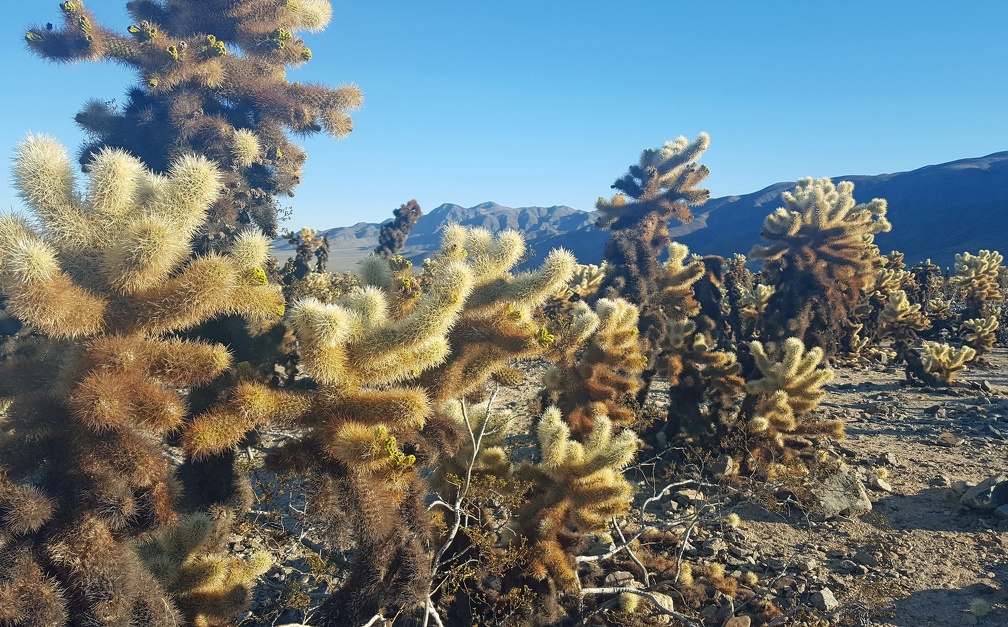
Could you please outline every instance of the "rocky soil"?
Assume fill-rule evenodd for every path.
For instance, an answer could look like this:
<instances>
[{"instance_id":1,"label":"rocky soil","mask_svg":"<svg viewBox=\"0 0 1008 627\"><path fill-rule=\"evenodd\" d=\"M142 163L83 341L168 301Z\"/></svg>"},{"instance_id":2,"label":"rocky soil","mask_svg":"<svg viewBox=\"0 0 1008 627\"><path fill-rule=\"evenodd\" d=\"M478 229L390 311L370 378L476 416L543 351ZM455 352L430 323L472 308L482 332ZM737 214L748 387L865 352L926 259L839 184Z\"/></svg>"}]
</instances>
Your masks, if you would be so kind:
<instances>
[{"instance_id":1,"label":"rocky soil","mask_svg":"<svg viewBox=\"0 0 1008 627\"><path fill-rule=\"evenodd\" d=\"M690 539L678 548L689 562L723 565L726 573L742 581L733 598L721 598L695 612L676 606L698 625L737 627L768 624L755 610L757 600L770 600L785 613L769 624L926 626L955 625L999 626L1008 624L1008 436L1008 351L999 349L983 365L964 372L954 387L928 388L907 385L902 371L878 363L866 368L839 368L818 413L824 417L843 417L847 426L847 440L832 444L832 450L866 489L863 493L856 484L851 496L853 508L824 519L818 503L788 504L789 491L734 479L712 485L686 484L649 503L642 518L639 507L666 483L642 479L640 473L657 466L644 463L637 469L640 492L624 530L631 533L641 525L680 520L679 533L690 527ZM278 478L261 467L263 451L292 436L281 431L264 434L262 448L249 451L258 503L250 516L235 529L230 547L240 553L266 549L275 554L276 566L265 576L241 625L247 627L305 622L328 588L337 586L348 560L347 552L324 550L305 507L307 487L292 478ZM527 421L540 365L531 366L527 383L502 395L500 401ZM600 584L640 586L642 576L628 559L601 563ZM519 436L512 441L520 455L534 455L531 436ZM663 391L654 389L648 401L661 406ZM603 550L611 538L604 535L596 541ZM642 452L642 460L655 455L654 450Z\"/></svg>"}]
</instances>

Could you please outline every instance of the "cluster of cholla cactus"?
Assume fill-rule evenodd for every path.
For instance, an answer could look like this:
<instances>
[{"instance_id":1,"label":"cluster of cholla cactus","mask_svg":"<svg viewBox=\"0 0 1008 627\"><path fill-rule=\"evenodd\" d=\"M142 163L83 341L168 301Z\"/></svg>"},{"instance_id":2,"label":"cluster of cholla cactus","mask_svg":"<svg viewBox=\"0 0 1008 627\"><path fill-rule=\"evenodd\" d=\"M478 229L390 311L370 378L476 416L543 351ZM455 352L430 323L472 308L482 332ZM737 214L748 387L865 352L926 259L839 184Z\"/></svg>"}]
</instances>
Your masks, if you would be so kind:
<instances>
[{"instance_id":1,"label":"cluster of cholla cactus","mask_svg":"<svg viewBox=\"0 0 1008 627\"><path fill-rule=\"evenodd\" d=\"M178 157L164 176L147 171L137 159L113 148L96 152L88 164L88 189L78 192L67 150L49 137L30 136L17 148L14 184L33 213L34 222L11 215L0 216L0 289L7 299L7 311L42 337L38 350L0 362L0 396L8 400L0 449L0 598L0 622L13 625L180 625L182 614L207 616L203 624L215 625L211 605L186 605L198 593L235 600L228 608L236 611L247 597L248 577L185 579L168 586L143 560L131 543L153 532L179 532L178 486L166 439L187 426L187 390L212 382L230 367L232 356L224 345L179 336L199 323L227 313L254 319L276 318L284 313L279 287L268 285L262 267L269 249L266 237L248 232L239 235L230 251L191 258L190 242L221 190L221 172L203 157ZM200 545L190 547L193 559L203 559Z\"/></svg>"},{"instance_id":2,"label":"cluster of cholla cactus","mask_svg":"<svg viewBox=\"0 0 1008 627\"><path fill-rule=\"evenodd\" d=\"M860 205L854 200L852 183L845 181L835 185L828 179L805 178L799 181L795 190L782 194L784 205L766 218L760 236L770 244L755 247L751 253L752 258L763 262L762 281L776 288L760 328L760 336L766 340L781 341L788 337L797 337L807 344L821 346L829 357L848 349L862 292L873 285L880 254L873 241L875 235L890 230L891 226L886 217L886 201L879 198Z\"/></svg>"},{"instance_id":3,"label":"cluster of cholla cactus","mask_svg":"<svg viewBox=\"0 0 1008 627\"><path fill-rule=\"evenodd\" d=\"M278 206L274 196L290 196L300 181L305 152L287 138L288 131L303 135L324 131L334 137L343 137L353 130L349 113L362 105L362 92L352 84L334 88L314 83L291 83L284 77L287 66L298 66L311 59L311 52L296 32L323 30L331 19L332 8L326 0L169 1L143 1L126 3L134 22L124 34L103 27L81 0L68 0L59 4L64 17L62 28L31 27L26 36L29 49L44 58L60 62L111 60L133 69L140 79L120 108L98 99L88 102L75 118L90 138L81 151L81 164L85 164L104 147L124 148L157 172L166 172L178 156L194 152L220 164L224 191L213 203L204 235L214 239L224 233L234 237L236 223L252 222L269 236L276 236Z\"/></svg>"},{"instance_id":4,"label":"cluster of cholla cactus","mask_svg":"<svg viewBox=\"0 0 1008 627\"><path fill-rule=\"evenodd\" d=\"M611 186L618 191L611 199L599 198L597 205L599 213L598 226L613 231L604 253L608 267L601 294L606 297L622 297L636 304L641 310L642 350L650 362L654 363L659 351L658 347L668 317L665 311L663 289L674 286L661 284L661 278L668 273L659 260L671 243L668 227L671 218L684 223L692 219L691 207L701 205L709 199L710 190L699 186L708 176L710 169L696 162L709 146L709 135L702 133L692 142L683 137L667 142L661 148L644 150L638 164L632 165L627 173ZM680 283L689 281L689 277L680 277Z\"/></svg>"},{"instance_id":5,"label":"cluster of cholla cactus","mask_svg":"<svg viewBox=\"0 0 1008 627\"><path fill-rule=\"evenodd\" d=\"M493 395L481 405L472 401L489 383L508 384L514 360L545 354L557 340L542 323L534 309L571 279L575 264L570 253L555 250L535 272L511 273L524 251L523 238L512 231L493 236L485 230L454 227L445 231L441 250L425 268L426 278L412 277L407 263L375 256L366 261L361 273L364 286L326 305L310 298L294 304L288 316L299 342L304 373L318 385L312 392L283 391L248 380L239 383L228 403L195 418L185 431L184 446L192 456L211 455L236 446L248 430L270 423L302 424L306 434L277 453L275 463L315 470L320 477L318 503L337 503L353 528L358 555L346 584L323 603L318 614L322 625L362 624L377 614L421 617L438 614L435 583L446 554L469 549L458 534L465 515L460 503L482 477L496 477L529 492L528 505L512 514L512 542L533 560L506 585L520 585L524 578L569 583L575 540L604 526L610 516L626 510L629 487L620 472L635 451L636 435L615 426L604 411L619 409L615 392L579 401L592 422L580 425L584 440L574 439L558 408L547 411L539 429L542 461L518 468L500 445L509 417L492 406ZM630 383L611 388L624 396L633 392L632 378L642 365L635 343L636 309L622 302L600 303L577 342L613 375L620 374ZM431 493L444 508L436 513L453 531L440 536L425 505ZM572 359L569 371L591 373ZM408 297L401 289L410 279L414 282Z\"/></svg>"}]
</instances>

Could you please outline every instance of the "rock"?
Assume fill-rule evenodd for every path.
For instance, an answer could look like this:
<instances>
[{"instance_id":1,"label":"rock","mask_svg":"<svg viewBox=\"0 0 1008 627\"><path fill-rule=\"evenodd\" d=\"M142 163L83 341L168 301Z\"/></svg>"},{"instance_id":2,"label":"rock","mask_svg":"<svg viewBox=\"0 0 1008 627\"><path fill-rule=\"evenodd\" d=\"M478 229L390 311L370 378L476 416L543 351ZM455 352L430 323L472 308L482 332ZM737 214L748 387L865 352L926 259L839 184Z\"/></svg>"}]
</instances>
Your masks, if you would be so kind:
<instances>
[{"instance_id":1,"label":"rock","mask_svg":"<svg viewBox=\"0 0 1008 627\"><path fill-rule=\"evenodd\" d=\"M822 485L812 490L817 501L813 508L812 515L822 519L828 519L838 515L844 515L852 517L871 511L872 506L863 484L852 471L841 471L826 478Z\"/></svg>"},{"instance_id":2,"label":"rock","mask_svg":"<svg viewBox=\"0 0 1008 627\"><path fill-rule=\"evenodd\" d=\"M876 476L871 478L869 485L872 488L884 492L891 493L893 490L891 486L888 482L883 479Z\"/></svg>"},{"instance_id":3,"label":"rock","mask_svg":"<svg viewBox=\"0 0 1008 627\"><path fill-rule=\"evenodd\" d=\"M962 495L961 500L962 504L975 509L986 510L995 510L1008 503L1008 475L1001 473L988 478Z\"/></svg>"},{"instance_id":4,"label":"rock","mask_svg":"<svg viewBox=\"0 0 1008 627\"><path fill-rule=\"evenodd\" d=\"M825 612L829 612L837 608L839 604L832 591L828 588L824 588L812 594L810 601L815 608Z\"/></svg>"},{"instance_id":5,"label":"rock","mask_svg":"<svg viewBox=\"0 0 1008 627\"><path fill-rule=\"evenodd\" d=\"M890 452L886 452L880 455L877 462L891 466L896 466L899 462L898 457L894 453Z\"/></svg>"},{"instance_id":6,"label":"rock","mask_svg":"<svg viewBox=\"0 0 1008 627\"><path fill-rule=\"evenodd\" d=\"M1008 504L1001 506L994 510L995 515L999 518L1004 519L1008 519Z\"/></svg>"},{"instance_id":7,"label":"rock","mask_svg":"<svg viewBox=\"0 0 1008 627\"><path fill-rule=\"evenodd\" d=\"M965 481L960 480L953 482L950 486L950 488L956 495L961 497L963 495L973 487L972 484Z\"/></svg>"},{"instance_id":8,"label":"rock","mask_svg":"<svg viewBox=\"0 0 1008 627\"><path fill-rule=\"evenodd\" d=\"M869 552L862 550L856 553L854 557L854 561L859 564L870 567L879 567L879 562L877 558Z\"/></svg>"},{"instance_id":9,"label":"rock","mask_svg":"<svg viewBox=\"0 0 1008 627\"><path fill-rule=\"evenodd\" d=\"M943 447L952 448L959 445L962 441L961 439L948 432L943 432L937 436L935 444Z\"/></svg>"},{"instance_id":10,"label":"rock","mask_svg":"<svg viewBox=\"0 0 1008 627\"><path fill-rule=\"evenodd\" d=\"M633 584L637 584L632 573L625 571L615 571L607 575L604 581L607 586L619 587L622 586L630 586Z\"/></svg>"},{"instance_id":11,"label":"rock","mask_svg":"<svg viewBox=\"0 0 1008 627\"><path fill-rule=\"evenodd\" d=\"M725 622L723 627L750 627L751 623L751 617L744 615L733 617Z\"/></svg>"},{"instance_id":12,"label":"rock","mask_svg":"<svg viewBox=\"0 0 1008 627\"><path fill-rule=\"evenodd\" d=\"M711 469L715 475L732 476L738 473L738 466L732 457L726 454L720 456L715 462Z\"/></svg>"},{"instance_id":13,"label":"rock","mask_svg":"<svg viewBox=\"0 0 1008 627\"><path fill-rule=\"evenodd\" d=\"M943 475L938 475L929 479L929 485L934 487L943 488L947 488L951 486L951 481L947 476Z\"/></svg>"}]
</instances>

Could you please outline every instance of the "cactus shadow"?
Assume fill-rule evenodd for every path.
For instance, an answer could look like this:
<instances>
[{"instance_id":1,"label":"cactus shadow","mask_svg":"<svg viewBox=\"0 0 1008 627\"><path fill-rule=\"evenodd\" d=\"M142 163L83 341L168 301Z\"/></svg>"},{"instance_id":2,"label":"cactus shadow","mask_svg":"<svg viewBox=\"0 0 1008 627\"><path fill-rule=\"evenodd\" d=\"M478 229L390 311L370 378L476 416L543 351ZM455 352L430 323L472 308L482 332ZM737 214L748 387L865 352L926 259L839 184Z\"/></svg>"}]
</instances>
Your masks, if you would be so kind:
<instances>
[{"instance_id":1,"label":"cactus shadow","mask_svg":"<svg viewBox=\"0 0 1008 627\"><path fill-rule=\"evenodd\" d=\"M953 532L974 531L978 532L991 528L997 528L999 522L993 513L970 509L960 504L957 495L953 498L949 489L932 487L908 494L890 494L873 501L873 512L894 530L949 531Z\"/></svg>"},{"instance_id":2,"label":"cactus shadow","mask_svg":"<svg viewBox=\"0 0 1008 627\"><path fill-rule=\"evenodd\" d=\"M915 627L957 625L975 625L979 627L990 627L1008 625L1008 609L1005 605L1008 595L1005 590L1006 574L1008 574L1008 566L1001 566L996 570L997 576L993 583L981 582L960 588L944 589L929 589L916 592L893 603L895 611L893 617L886 619L886 623L898 627ZM977 601L984 601L992 607L985 612L979 610L975 615L969 611L971 604Z\"/></svg>"}]
</instances>

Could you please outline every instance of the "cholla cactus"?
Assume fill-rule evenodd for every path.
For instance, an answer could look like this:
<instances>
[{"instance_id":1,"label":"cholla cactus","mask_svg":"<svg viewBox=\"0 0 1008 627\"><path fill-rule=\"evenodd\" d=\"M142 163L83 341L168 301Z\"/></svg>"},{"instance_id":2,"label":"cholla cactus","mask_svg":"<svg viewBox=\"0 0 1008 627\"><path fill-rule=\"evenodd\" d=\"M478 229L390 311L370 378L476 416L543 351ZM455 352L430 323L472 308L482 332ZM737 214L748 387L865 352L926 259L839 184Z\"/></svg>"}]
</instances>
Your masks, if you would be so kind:
<instances>
[{"instance_id":1,"label":"cholla cactus","mask_svg":"<svg viewBox=\"0 0 1008 627\"><path fill-rule=\"evenodd\" d=\"M734 353L717 350L709 336L698 331L696 323L691 320L680 321L670 320L662 346L662 354L657 371L669 379L671 402L668 409L668 419L664 429L667 434L682 436L693 442L713 447L718 446L732 428L739 411L737 402L744 392L742 369Z\"/></svg>"},{"instance_id":2,"label":"cholla cactus","mask_svg":"<svg viewBox=\"0 0 1008 627\"><path fill-rule=\"evenodd\" d=\"M873 286L880 252L873 242L875 234L890 231L891 225L885 217L886 201L877 198L866 204L856 204L853 195L853 184L845 181L835 185L828 179L805 178L799 181L794 192L785 192L782 197L785 205L766 218L760 235L771 244L754 248L750 256L764 262L764 273L779 290L771 303L774 312L765 321L761 335L769 340L781 340L794 335L806 343L820 345L832 356L842 349L862 292Z\"/></svg>"},{"instance_id":3,"label":"cholla cactus","mask_svg":"<svg viewBox=\"0 0 1008 627\"><path fill-rule=\"evenodd\" d=\"M583 300L589 296L598 292L606 275L606 264L604 261L601 265L589 264L577 264L570 280L551 297L563 302L571 302L577 300Z\"/></svg>"},{"instance_id":4,"label":"cholla cactus","mask_svg":"<svg viewBox=\"0 0 1008 627\"><path fill-rule=\"evenodd\" d=\"M1001 301L1005 299L1000 290L997 278L998 270L1003 261L1003 256L998 251L981 250L978 255L973 255L967 252L956 255L954 285L958 289L966 303L967 309L963 317L971 318L984 317L990 315L986 303Z\"/></svg>"},{"instance_id":5,"label":"cholla cactus","mask_svg":"<svg viewBox=\"0 0 1008 627\"><path fill-rule=\"evenodd\" d=\"M597 205L600 214L598 226L614 231L605 251L608 270L601 295L609 298L622 297L636 304L641 310L642 350L649 361L654 363L667 320L662 299L661 277L669 272L657 261L671 243L667 227L670 219L686 222L693 218L689 208L703 204L709 198L710 190L699 187L709 174L708 168L696 163L709 144L709 135L702 133L692 143L684 137L665 143L662 148L644 150L638 164L630 167L629 172L612 185L618 192L609 200L600 198Z\"/></svg>"},{"instance_id":6,"label":"cholla cactus","mask_svg":"<svg viewBox=\"0 0 1008 627\"><path fill-rule=\"evenodd\" d=\"M279 287L267 285L263 268L269 245L263 236L243 232L229 253L190 258L190 242L220 190L220 172L202 157L179 157L165 177L147 172L138 160L118 150L103 150L89 163L87 190L78 193L67 151L51 138L30 136L18 148L14 172L18 192L35 213L36 225L10 215L0 216L0 285L10 313L51 341L54 349L0 363L0 396L11 397L0 454L7 471L3 490L8 507L20 501L23 511L0 519L0 533L7 541L0 551L0 562L12 560L29 579L9 585L40 586L39 582L56 581L40 598L62 597L70 624L113 624L138 619L149 625L176 625L173 597L150 576L125 542L175 521L178 488L165 447L166 436L182 427L187 416L186 402L178 390L206 384L228 369L232 357L223 345L177 338L173 336L221 314L239 314L252 319L276 318L284 311ZM25 388L23 377L48 370Z\"/></svg>"},{"instance_id":7,"label":"cholla cactus","mask_svg":"<svg viewBox=\"0 0 1008 627\"><path fill-rule=\"evenodd\" d=\"M573 310L569 337L560 339L557 354L557 362L544 376L545 391L565 416L568 423L576 434L583 435L592 430L595 418L605 416L617 425L629 425L636 417L634 410L634 398L642 384L640 376L645 364L638 345L638 312L635 306L621 299L600 299L592 310L582 301Z\"/></svg>"},{"instance_id":8,"label":"cholla cactus","mask_svg":"<svg viewBox=\"0 0 1008 627\"><path fill-rule=\"evenodd\" d=\"M818 368L824 353L819 347L806 351L802 342L796 338L789 338L784 342L782 361L774 361L768 356L761 342L750 342L750 352L763 378L748 382L745 387L756 400L756 406L748 425L749 432L759 439L755 450L757 458L788 459L795 451L793 443L795 437L824 434L843 439L843 422L839 420L812 420L807 417L826 393L821 387L834 376L831 370Z\"/></svg>"},{"instance_id":9,"label":"cholla cactus","mask_svg":"<svg viewBox=\"0 0 1008 627\"><path fill-rule=\"evenodd\" d=\"M900 289L889 292L887 296L885 305L879 315L879 323L882 328L883 336L892 337L899 341L905 342L915 337L917 331L922 331L931 327L930 322L922 312L920 304L910 304L904 291Z\"/></svg>"},{"instance_id":10,"label":"cholla cactus","mask_svg":"<svg viewBox=\"0 0 1008 627\"><path fill-rule=\"evenodd\" d=\"M669 259L663 264L661 273L657 276L657 282L660 290L662 306L671 320L683 321L696 316L700 311L700 306L694 297L693 289L694 285L704 274L704 266L701 260L690 256L688 247L678 242L671 242L669 246ZM688 257L690 262L685 263Z\"/></svg>"},{"instance_id":11,"label":"cholla cactus","mask_svg":"<svg viewBox=\"0 0 1008 627\"><path fill-rule=\"evenodd\" d=\"M964 369L966 364L976 358L976 351L968 346L956 348L944 343L930 342L925 342L921 359L924 381L933 385L949 385L953 383L958 372Z\"/></svg>"},{"instance_id":12,"label":"cholla cactus","mask_svg":"<svg viewBox=\"0 0 1008 627\"><path fill-rule=\"evenodd\" d=\"M181 0L132 2L126 4L134 23L122 34L101 26L82 0L61 3L63 28L35 26L25 34L29 49L46 59L62 62L111 60L131 68L140 80L121 109L97 99L87 102L75 119L90 135L80 158L83 165L105 147L125 148L157 172L167 172L174 159L193 151L222 165L226 187L211 210L209 235L235 231L240 217L253 222L272 237L278 224L275 196L289 196L300 181L305 152L287 138L287 130L304 136L323 131L334 137L345 137L354 127L349 114L362 104L361 90L352 84L333 88L318 84L287 81L286 67L301 65L311 59L311 51L296 33L325 29L333 10L326 0L247 0L239 2Z\"/></svg>"},{"instance_id":13,"label":"cholla cactus","mask_svg":"<svg viewBox=\"0 0 1008 627\"><path fill-rule=\"evenodd\" d=\"M603 530L611 518L627 511L633 490L620 471L632 462L639 442L633 431L625 430L615 435L612 423L604 416L596 417L594 427L582 443L573 439L559 409L551 406L543 415L537 429L541 460L534 464L526 463L517 471L519 476L532 482L535 487L529 503L520 516L519 531L532 542L531 574L538 579L550 578L562 590L572 592L579 588L574 559L569 548L576 544L581 535Z\"/></svg>"},{"instance_id":14,"label":"cholla cactus","mask_svg":"<svg viewBox=\"0 0 1008 627\"><path fill-rule=\"evenodd\" d=\"M981 357L992 350L996 339L995 333L999 325L997 318L994 316L989 316L985 318L968 319L963 321L962 326L966 345L974 349L976 354L974 359Z\"/></svg>"},{"instance_id":15,"label":"cholla cactus","mask_svg":"<svg viewBox=\"0 0 1008 627\"><path fill-rule=\"evenodd\" d=\"M443 264L459 263L462 258L473 274L473 288L463 310L449 331L450 354L442 364L425 372L419 380L437 403L464 396L481 388L490 376L497 375L511 379L510 362L543 354L555 340L554 336L534 314L534 310L570 280L576 265L573 255L562 249L552 250L538 270L516 274L510 271L521 259L525 250L524 238L517 231L502 231L495 239L486 229L469 229L454 225L445 230L442 243L442 256L429 266L436 277Z\"/></svg>"},{"instance_id":16,"label":"cholla cactus","mask_svg":"<svg viewBox=\"0 0 1008 627\"><path fill-rule=\"evenodd\" d=\"M749 320L758 321L764 317L770 297L777 291L775 287L771 285L755 284L751 290L747 290L742 293L739 302L739 311L741 318Z\"/></svg>"},{"instance_id":17,"label":"cholla cactus","mask_svg":"<svg viewBox=\"0 0 1008 627\"><path fill-rule=\"evenodd\" d=\"M140 543L137 551L145 565L163 587L171 593L179 605L188 624L201 627L221 627L233 624L234 618L251 602L251 591L256 578L265 573L272 565L272 556L266 551L257 552L247 561L225 554L223 545L232 520L226 514L216 518L204 513L182 517L177 524Z\"/></svg>"}]
</instances>

